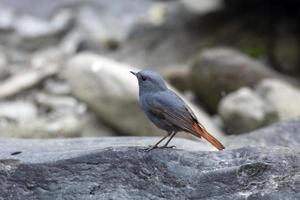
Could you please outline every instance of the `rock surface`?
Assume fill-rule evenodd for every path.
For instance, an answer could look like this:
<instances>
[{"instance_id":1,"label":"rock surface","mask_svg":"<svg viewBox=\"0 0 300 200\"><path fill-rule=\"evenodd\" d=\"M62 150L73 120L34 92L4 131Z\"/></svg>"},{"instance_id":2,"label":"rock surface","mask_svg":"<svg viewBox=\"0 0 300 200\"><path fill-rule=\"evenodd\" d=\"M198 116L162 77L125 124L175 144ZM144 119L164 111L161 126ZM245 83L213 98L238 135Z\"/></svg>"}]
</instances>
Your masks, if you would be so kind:
<instances>
[{"instance_id":1,"label":"rock surface","mask_svg":"<svg viewBox=\"0 0 300 200\"><path fill-rule=\"evenodd\" d=\"M102 139L40 140L0 139L1 150L0 155L0 198L7 199L121 199L231 199L299 199L300 180L299 171L300 155L299 149L291 149L276 147L268 148L258 147L260 148L247 147L219 152L200 151L198 143L182 139L174 140L175 144L179 144L181 149L157 149L146 153L143 148L138 146L152 143L154 139L138 138L107 138Z\"/></svg>"},{"instance_id":2,"label":"rock surface","mask_svg":"<svg viewBox=\"0 0 300 200\"><path fill-rule=\"evenodd\" d=\"M266 127L267 128L258 129L250 133L237 136L233 137L229 137L225 143L227 147L233 149L247 146L248 147L255 147L259 146L264 147L268 147L272 148L274 146L279 146L294 149L298 149L299 151L300 145L300 118L298 118L291 120L283 122L279 122L270 126Z\"/></svg>"},{"instance_id":3,"label":"rock surface","mask_svg":"<svg viewBox=\"0 0 300 200\"><path fill-rule=\"evenodd\" d=\"M260 127L265 126L269 124L278 120L277 114L272 106L271 106L261 98L252 90L249 88L244 87L236 91L231 93L222 99L219 105L218 112L224 123L226 129L228 133L232 134L236 134L243 133L254 130Z\"/></svg>"}]
</instances>

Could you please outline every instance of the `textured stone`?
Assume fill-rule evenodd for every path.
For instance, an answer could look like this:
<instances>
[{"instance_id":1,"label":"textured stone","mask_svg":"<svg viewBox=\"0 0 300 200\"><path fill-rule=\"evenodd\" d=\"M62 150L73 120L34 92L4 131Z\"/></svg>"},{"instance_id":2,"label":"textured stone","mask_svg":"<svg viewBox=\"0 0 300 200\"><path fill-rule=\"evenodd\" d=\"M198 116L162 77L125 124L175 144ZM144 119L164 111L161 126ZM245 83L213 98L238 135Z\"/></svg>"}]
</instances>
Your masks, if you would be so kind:
<instances>
[{"instance_id":1,"label":"textured stone","mask_svg":"<svg viewBox=\"0 0 300 200\"><path fill-rule=\"evenodd\" d=\"M195 151L189 151L177 149L157 149L146 153L142 147L137 147L138 143L144 142L149 144L150 140L139 138L130 139L118 138L102 139L44 140L18 140L4 139L0 140L1 151L0 156L0 198L7 199L118 199L225 199L288 199L292 200L300 198L299 191L300 184L299 167L300 158L299 149L271 148L255 148L247 147L219 152ZM190 146L195 146L195 142L181 139L178 143L183 147L191 150Z\"/></svg>"}]
</instances>

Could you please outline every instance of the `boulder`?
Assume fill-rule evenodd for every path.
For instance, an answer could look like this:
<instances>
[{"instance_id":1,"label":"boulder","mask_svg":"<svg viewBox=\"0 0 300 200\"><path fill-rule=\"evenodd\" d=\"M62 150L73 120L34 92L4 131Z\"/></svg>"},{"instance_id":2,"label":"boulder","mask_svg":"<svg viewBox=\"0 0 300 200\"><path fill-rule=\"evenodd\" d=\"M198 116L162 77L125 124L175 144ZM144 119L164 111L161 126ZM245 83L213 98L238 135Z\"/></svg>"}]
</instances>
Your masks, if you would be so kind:
<instances>
[{"instance_id":1,"label":"boulder","mask_svg":"<svg viewBox=\"0 0 300 200\"><path fill-rule=\"evenodd\" d=\"M194 60L190 74L191 89L192 89L200 101L204 103L211 111L215 112L217 109L219 101L226 93L231 92L241 87L246 86L252 87L260 81L266 78L275 78L279 75L262 64L239 52L230 48L220 47L217 48L207 49L202 51Z\"/></svg>"},{"instance_id":2,"label":"boulder","mask_svg":"<svg viewBox=\"0 0 300 200\"><path fill-rule=\"evenodd\" d=\"M23 49L28 50L35 50L44 47L52 46L59 43L62 37L65 33L69 31L73 24L73 18L72 13L66 10L63 10L59 12L49 20L42 19L40 18L36 18L30 15L22 15L14 20L13 28L14 32L9 40L5 42L14 47Z\"/></svg>"},{"instance_id":3,"label":"boulder","mask_svg":"<svg viewBox=\"0 0 300 200\"><path fill-rule=\"evenodd\" d=\"M111 131L99 122L94 115L90 114L86 111L86 106L82 103L80 103L72 97L66 96L53 96L42 93L38 93L34 101L37 105L28 101L14 101L6 102L4 101L0 102L0 137L10 137L33 138L56 138L69 137L92 136L109 136L113 135Z\"/></svg>"},{"instance_id":4,"label":"boulder","mask_svg":"<svg viewBox=\"0 0 300 200\"><path fill-rule=\"evenodd\" d=\"M4 101L0 102L0 117L2 117L15 121L20 120L24 120L32 118L35 118L37 115L38 110L36 106L32 103L27 101Z\"/></svg>"},{"instance_id":5,"label":"boulder","mask_svg":"<svg viewBox=\"0 0 300 200\"><path fill-rule=\"evenodd\" d=\"M222 0L200 0L202 1L194 0L180 0L180 3L183 4L184 8L185 8L191 12L199 15L203 15L211 12L215 12L215 11L220 9L221 7L222 9Z\"/></svg>"},{"instance_id":6,"label":"boulder","mask_svg":"<svg viewBox=\"0 0 300 200\"><path fill-rule=\"evenodd\" d=\"M258 84L256 88L256 92L265 102L273 107L279 118L279 120L284 120L289 119L300 116L300 108L299 104L300 100L300 90L297 88L286 82L279 80L271 79L267 79Z\"/></svg>"},{"instance_id":7,"label":"boulder","mask_svg":"<svg viewBox=\"0 0 300 200\"><path fill-rule=\"evenodd\" d=\"M186 66L175 66L171 68L169 68L163 72L163 74L170 84L180 91L185 91L189 89L190 88L189 86L188 75L189 77L190 68Z\"/></svg>"},{"instance_id":8,"label":"boulder","mask_svg":"<svg viewBox=\"0 0 300 200\"><path fill-rule=\"evenodd\" d=\"M91 111L95 112L106 125L121 133L131 135L139 134L144 135L150 135L162 133L163 132L155 127L150 122L145 116L140 107L138 100L138 84L136 78L130 72L131 70L138 71L138 69L130 67L124 64L119 63L113 60L93 54L83 53L69 60L63 73L67 81L69 82L74 95L86 103ZM195 106L191 105L196 114L203 125L216 136L220 136L221 131L213 124L205 112ZM188 100L187 104L191 104Z\"/></svg>"},{"instance_id":9,"label":"boulder","mask_svg":"<svg viewBox=\"0 0 300 200\"><path fill-rule=\"evenodd\" d=\"M241 148L246 146L249 147L262 147L271 148L274 146L278 146L293 149L299 149L300 139L300 117L294 119L283 122L278 122L270 126L264 128L258 129L249 133L237 136L233 136L228 138L225 142L225 146L229 149Z\"/></svg>"},{"instance_id":10,"label":"boulder","mask_svg":"<svg viewBox=\"0 0 300 200\"><path fill-rule=\"evenodd\" d=\"M273 122L277 121L277 114L271 105L270 105L258 96L254 91L249 88L244 87L229 94L220 101L218 112L225 125L226 130L230 134L236 134L248 132L267 125Z\"/></svg>"},{"instance_id":11,"label":"boulder","mask_svg":"<svg viewBox=\"0 0 300 200\"><path fill-rule=\"evenodd\" d=\"M227 200L250 199L284 199L291 200L300 198L299 190L300 184L299 170L300 162L299 149L290 149L277 147L261 148L247 147L219 152L201 151L197 148L192 150L196 142L180 139L177 143L184 149L156 149L146 153L143 148L138 145L142 143L149 144L150 140L146 138L103 138L99 139L46 140L0 139L0 174L1 178L0 187L0 198L5 199L123 199L219 199Z\"/></svg>"}]
</instances>

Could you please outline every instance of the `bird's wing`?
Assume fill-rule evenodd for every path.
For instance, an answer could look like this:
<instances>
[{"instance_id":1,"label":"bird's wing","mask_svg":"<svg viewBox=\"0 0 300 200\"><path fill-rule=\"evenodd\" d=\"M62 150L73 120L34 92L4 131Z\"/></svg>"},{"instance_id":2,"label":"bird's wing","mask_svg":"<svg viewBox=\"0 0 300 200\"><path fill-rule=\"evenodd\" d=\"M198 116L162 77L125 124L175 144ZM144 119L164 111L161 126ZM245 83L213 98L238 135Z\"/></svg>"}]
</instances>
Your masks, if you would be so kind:
<instances>
[{"instance_id":1,"label":"bird's wing","mask_svg":"<svg viewBox=\"0 0 300 200\"><path fill-rule=\"evenodd\" d=\"M165 120L169 123L180 128L185 131L189 132L193 132L194 131L192 125L194 122L198 122L196 117L189 107L184 103L182 99L172 92L165 92L163 93L159 93L152 97L154 98L149 99L148 103L149 107L149 111L154 114L160 118Z\"/></svg>"},{"instance_id":2,"label":"bird's wing","mask_svg":"<svg viewBox=\"0 0 300 200\"><path fill-rule=\"evenodd\" d=\"M223 144L219 141L204 128L198 121L196 117L192 111L183 101L183 100L174 93L170 91L170 92L159 93L151 97L149 103L148 101L150 112L155 113L160 118L173 125L178 127L183 130L193 134L197 137L204 138L219 150L223 150L225 148Z\"/></svg>"},{"instance_id":3,"label":"bird's wing","mask_svg":"<svg viewBox=\"0 0 300 200\"><path fill-rule=\"evenodd\" d=\"M198 121L196 117L190 108L184 103L182 99L172 92L167 92L169 93L165 93L159 94L154 96L149 103L150 112L155 113L162 119L173 125L198 137L203 137L204 138L219 150L223 150L225 148L223 144L219 141L204 128Z\"/></svg>"}]
</instances>

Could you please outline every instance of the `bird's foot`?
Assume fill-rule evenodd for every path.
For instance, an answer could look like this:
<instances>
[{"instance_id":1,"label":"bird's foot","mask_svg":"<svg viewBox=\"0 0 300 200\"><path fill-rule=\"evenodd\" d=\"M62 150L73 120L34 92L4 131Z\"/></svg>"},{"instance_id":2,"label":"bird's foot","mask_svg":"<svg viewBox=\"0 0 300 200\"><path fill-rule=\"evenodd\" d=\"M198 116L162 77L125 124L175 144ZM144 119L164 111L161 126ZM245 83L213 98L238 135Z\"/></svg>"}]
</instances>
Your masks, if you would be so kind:
<instances>
[{"instance_id":1,"label":"bird's foot","mask_svg":"<svg viewBox=\"0 0 300 200\"><path fill-rule=\"evenodd\" d=\"M176 146L175 145L169 146L163 145L165 146L158 147L162 149L167 148L176 148Z\"/></svg>"},{"instance_id":2,"label":"bird's foot","mask_svg":"<svg viewBox=\"0 0 300 200\"><path fill-rule=\"evenodd\" d=\"M159 147L159 149L176 148L176 146L172 145L174 146L168 146L164 145L162 146L158 147L160 146L150 146L143 151L148 152L154 149L158 149Z\"/></svg>"},{"instance_id":3,"label":"bird's foot","mask_svg":"<svg viewBox=\"0 0 300 200\"><path fill-rule=\"evenodd\" d=\"M154 149L159 148L158 146L150 146L152 145L148 146L148 148L147 148L143 151L148 152Z\"/></svg>"}]
</instances>

